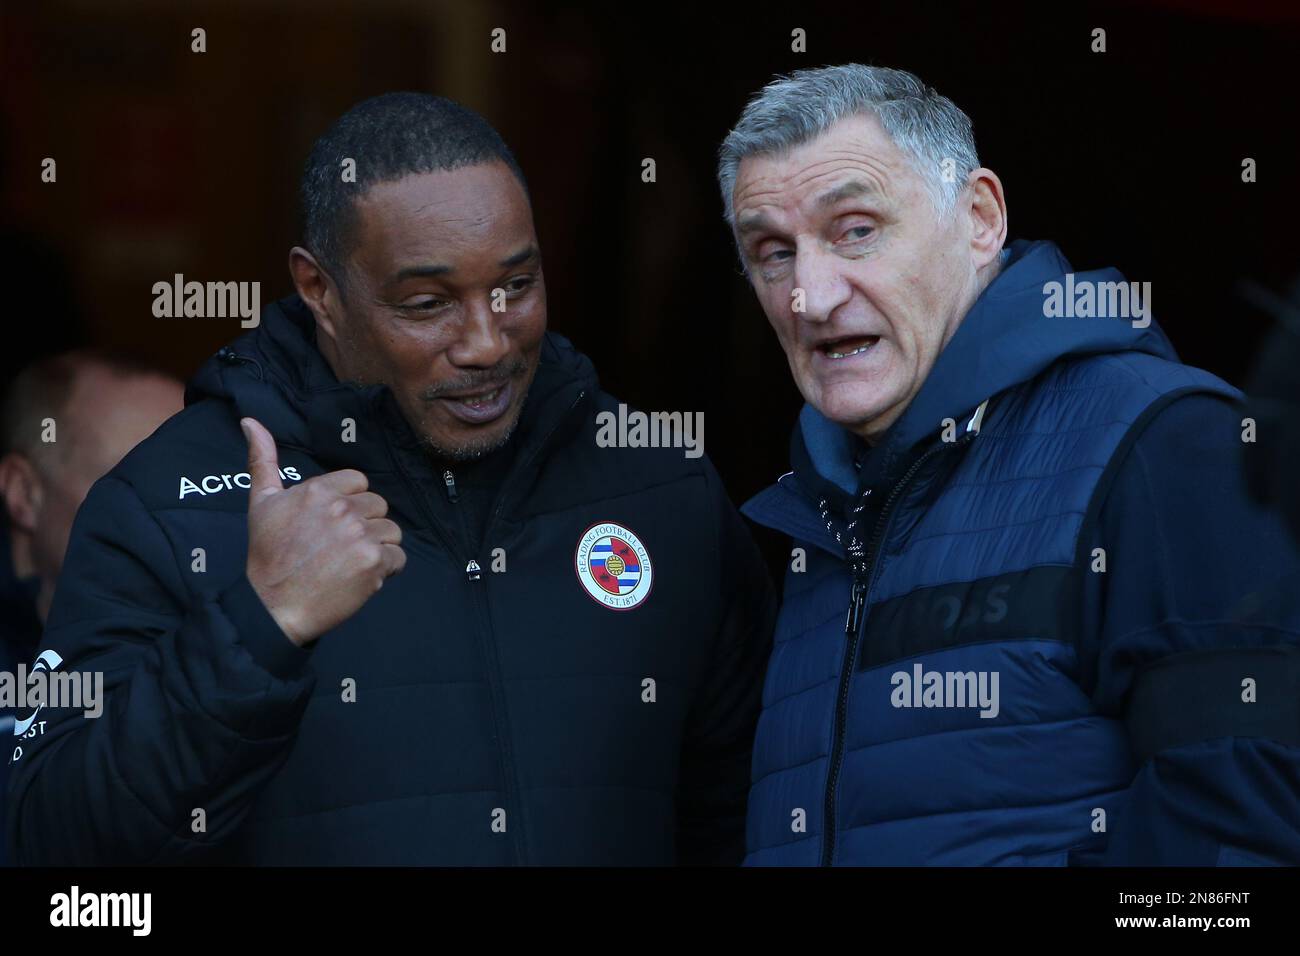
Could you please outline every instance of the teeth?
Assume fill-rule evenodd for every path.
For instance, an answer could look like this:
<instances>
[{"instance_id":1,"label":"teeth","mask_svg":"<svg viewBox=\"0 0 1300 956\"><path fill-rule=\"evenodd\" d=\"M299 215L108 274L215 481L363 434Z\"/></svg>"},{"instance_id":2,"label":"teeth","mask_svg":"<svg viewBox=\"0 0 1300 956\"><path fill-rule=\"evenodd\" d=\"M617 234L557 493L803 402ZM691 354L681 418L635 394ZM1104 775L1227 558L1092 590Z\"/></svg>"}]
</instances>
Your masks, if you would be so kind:
<instances>
[{"instance_id":1,"label":"teeth","mask_svg":"<svg viewBox=\"0 0 1300 956\"><path fill-rule=\"evenodd\" d=\"M499 395L502 389L498 389L480 396L476 396L460 399L461 403L472 407L476 407L488 404L496 399Z\"/></svg>"},{"instance_id":2,"label":"teeth","mask_svg":"<svg viewBox=\"0 0 1300 956\"><path fill-rule=\"evenodd\" d=\"M865 345L847 352L842 352L828 351L824 354L833 359L840 359L865 352L872 346L870 345Z\"/></svg>"},{"instance_id":3,"label":"teeth","mask_svg":"<svg viewBox=\"0 0 1300 956\"><path fill-rule=\"evenodd\" d=\"M837 360L860 354L875 346L878 341L878 336L865 335L863 336L844 336L834 341L839 345L829 343L820 347L822 353L831 359ZM854 346L855 342L860 344Z\"/></svg>"}]
</instances>

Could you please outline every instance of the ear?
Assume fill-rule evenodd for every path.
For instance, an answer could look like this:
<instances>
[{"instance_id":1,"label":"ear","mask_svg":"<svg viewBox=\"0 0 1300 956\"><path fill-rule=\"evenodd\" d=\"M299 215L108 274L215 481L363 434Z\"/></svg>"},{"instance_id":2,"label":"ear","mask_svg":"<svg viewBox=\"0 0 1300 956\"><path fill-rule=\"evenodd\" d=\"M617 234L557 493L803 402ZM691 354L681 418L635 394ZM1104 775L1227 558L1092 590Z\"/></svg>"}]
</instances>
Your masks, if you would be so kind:
<instances>
[{"instance_id":1,"label":"ear","mask_svg":"<svg viewBox=\"0 0 1300 956\"><path fill-rule=\"evenodd\" d=\"M35 468L26 456L17 452L11 452L0 458L0 498L3 502L9 521L13 527L28 534L33 534L38 526L42 512L45 494L43 483Z\"/></svg>"},{"instance_id":2,"label":"ear","mask_svg":"<svg viewBox=\"0 0 1300 956\"><path fill-rule=\"evenodd\" d=\"M977 269L981 268L994 260L1005 244L1007 233L1007 212L1002 184L996 174L989 169L981 167L972 171L968 178L968 199L971 230L970 239L972 251Z\"/></svg>"},{"instance_id":3,"label":"ear","mask_svg":"<svg viewBox=\"0 0 1300 956\"><path fill-rule=\"evenodd\" d=\"M309 251L302 247L296 246L289 251L289 270L297 292L314 315L319 332L332 342L336 341L338 317L342 315L341 296L336 283Z\"/></svg>"}]
</instances>

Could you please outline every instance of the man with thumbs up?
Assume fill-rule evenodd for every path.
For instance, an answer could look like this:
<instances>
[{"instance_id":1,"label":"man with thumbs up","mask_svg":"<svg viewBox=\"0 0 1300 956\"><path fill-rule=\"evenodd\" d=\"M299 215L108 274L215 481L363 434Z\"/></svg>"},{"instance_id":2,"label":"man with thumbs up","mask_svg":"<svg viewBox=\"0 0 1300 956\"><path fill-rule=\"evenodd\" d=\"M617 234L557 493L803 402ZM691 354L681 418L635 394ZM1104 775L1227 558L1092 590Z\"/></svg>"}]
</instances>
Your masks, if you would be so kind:
<instances>
[{"instance_id":1,"label":"man with thumbs up","mask_svg":"<svg viewBox=\"0 0 1300 956\"><path fill-rule=\"evenodd\" d=\"M300 647L351 617L383 585L384 579L405 567L400 527L387 517L387 501L369 490L365 474L350 468L318 476L291 490L283 489L274 437L255 419L247 418L239 422L249 445L249 551L247 574L261 600L286 636Z\"/></svg>"},{"instance_id":2,"label":"man with thumbs up","mask_svg":"<svg viewBox=\"0 0 1300 956\"><path fill-rule=\"evenodd\" d=\"M752 740L774 614L766 568L708 460L673 448L613 447L597 440L597 418L620 404L600 388L592 364L562 337L548 332L542 262L523 174L500 137L479 115L443 98L393 93L354 106L315 145L301 181L305 241L288 256L296 294L266 307L259 326L218 353L187 387L187 406L94 487L80 513L43 644L60 670L103 671L107 703L99 720L49 707L13 762L8 835L19 863L431 864L436 865L735 863L741 859ZM356 181L339 177L340 156L355 160Z\"/></svg>"}]
</instances>

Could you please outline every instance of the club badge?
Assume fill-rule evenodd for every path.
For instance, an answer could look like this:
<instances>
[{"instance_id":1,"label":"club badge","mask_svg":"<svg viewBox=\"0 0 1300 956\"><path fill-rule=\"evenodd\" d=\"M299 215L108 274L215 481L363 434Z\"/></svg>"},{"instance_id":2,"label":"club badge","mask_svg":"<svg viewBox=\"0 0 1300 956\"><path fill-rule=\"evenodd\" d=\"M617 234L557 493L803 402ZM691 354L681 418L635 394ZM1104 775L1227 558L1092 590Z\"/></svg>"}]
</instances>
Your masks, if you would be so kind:
<instances>
[{"instance_id":1,"label":"club badge","mask_svg":"<svg viewBox=\"0 0 1300 956\"><path fill-rule=\"evenodd\" d=\"M639 538L624 526L602 521L590 527L579 540L575 554L575 568L580 583L592 599L613 610L627 610L637 607L648 597L652 586L652 565L649 553Z\"/></svg>"}]
</instances>

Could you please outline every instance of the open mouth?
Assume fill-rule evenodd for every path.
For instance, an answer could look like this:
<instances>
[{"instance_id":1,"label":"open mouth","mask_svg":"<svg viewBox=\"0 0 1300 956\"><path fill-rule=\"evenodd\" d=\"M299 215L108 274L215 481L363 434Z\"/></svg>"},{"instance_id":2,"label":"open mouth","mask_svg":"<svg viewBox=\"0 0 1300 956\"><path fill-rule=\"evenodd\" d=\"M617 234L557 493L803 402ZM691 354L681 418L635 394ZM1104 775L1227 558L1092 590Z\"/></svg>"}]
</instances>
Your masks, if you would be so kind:
<instances>
[{"instance_id":1,"label":"open mouth","mask_svg":"<svg viewBox=\"0 0 1300 956\"><path fill-rule=\"evenodd\" d=\"M467 408L477 410L493 403L500 395L505 386L499 386L491 391L475 395L453 398L449 400L458 402Z\"/></svg>"},{"instance_id":2,"label":"open mouth","mask_svg":"<svg viewBox=\"0 0 1300 956\"><path fill-rule=\"evenodd\" d=\"M510 382L506 382L475 393L453 396L444 396L439 399L453 416L468 424L485 424L501 416L510 406L513 390Z\"/></svg>"},{"instance_id":3,"label":"open mouth","mask_svg":"<svg viewBox=\"0 0 1300 956\"><path fill-rule=\"evenodd\" d=\"M879 340L879 336L854 336L829 341L818 346L818 350L829 359L837 360L846 358L866 352L874 346Z\"/></svg>"}]
</instances>

